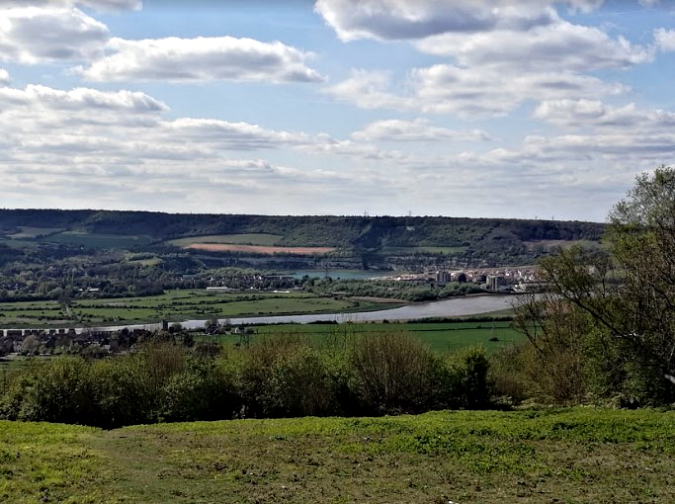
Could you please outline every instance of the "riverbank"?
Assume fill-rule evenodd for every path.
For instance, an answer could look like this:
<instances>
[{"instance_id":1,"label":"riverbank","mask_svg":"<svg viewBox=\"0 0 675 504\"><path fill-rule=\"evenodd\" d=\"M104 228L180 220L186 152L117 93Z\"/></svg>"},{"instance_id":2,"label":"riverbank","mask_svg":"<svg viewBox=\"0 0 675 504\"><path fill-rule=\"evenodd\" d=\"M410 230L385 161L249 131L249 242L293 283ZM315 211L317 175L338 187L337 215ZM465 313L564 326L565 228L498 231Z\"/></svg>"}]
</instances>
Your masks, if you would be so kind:
<instances>
[{"instance_id":1,"label":"riverbank","mask_svg":"<svg viewBox=\"0 0 675 504\"><path fill-rule=\"evenodd\" d=\"M187 293L182 297L175 297L172 305L160 305L154 300L152 306L163 306L158 309L161 317L154 319L180 323L186 329L202 329L206 321L216 317L222 322L236 325L275 324L281 323L348 322L373 322L424 319L431 317L438 318L467 316L510 309L518 302L519 296L489 294L478 296L455 297L437 301L408 304L393 308L379 309L382 304L360 302L356 307L353 302L343 301L344 309L340 311L322 310L318 305L325 298L311 298L297 294L288 299L271 296L265 299L242 301L248 306L256 302L260 313L266 306L278 306L284 302L295 302L316 308L315 313L290 309L288 304L284 305L290 313L280 315L229 316L221 310L232 310L237 301L228 301L206 305L202 303L204 294L200 292L198 296L192 296L189 291L183 291ZM160 322L145 323L141 320L135 321L127 314L128 323L110 322L105 324L73 325L76 332L91 330L119 331L125 328L131 330L137 329L156 330L162 326ZM208 306L208 318L182 318L171 311L173 306L179 312L187 306ZM137 310L144 310L148 307L139 303L148 302L147 298L134 298L129 301L129 305ZM45 326L25 324L21 326L5 326L5 329L15 328L24 330L31 329L44 329ZM115 309L121 318L125 315L125 307L115 306L107 309ZM255 308L247 308L248 312L256 312ZM328 298L327 303L339 303ZM209 295L208 300L213 300L213 295Z\"/></svg>"}]
</instances>

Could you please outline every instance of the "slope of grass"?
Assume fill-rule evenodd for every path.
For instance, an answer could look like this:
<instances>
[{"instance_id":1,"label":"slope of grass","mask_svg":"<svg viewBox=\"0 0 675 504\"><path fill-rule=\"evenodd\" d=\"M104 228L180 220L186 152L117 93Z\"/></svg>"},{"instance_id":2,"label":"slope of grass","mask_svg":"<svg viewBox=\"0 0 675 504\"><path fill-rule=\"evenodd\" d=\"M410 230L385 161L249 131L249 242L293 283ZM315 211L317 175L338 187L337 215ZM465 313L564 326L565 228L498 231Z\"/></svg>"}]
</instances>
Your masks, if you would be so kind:
<instances>
[{"instance_id":1,"label":"slope of grass","mask_svg":"<svg viewBox=\"0 0 675 504\"><path fill-rule=\"evenodd\" d=\"M194 244L208 243L209 244L235 244L248 245L271 246L276 245L284 236L274 234L254 233L247 233L245 234L213 235L190 237L182 238L168 241L167 243L180 247L187 247Z\"/></svg>"},{"instance_id":2,"label":"slope of grass","mask_svg":"<svg viewBox=\"0 0 675 504\"><path fill-rule=\"evenodd\" d=\"M133 248L133 247L150 243L151 238L147 236L137 235L125 235L99 234L71 231L66 231L61 233L51 235L43 239L43 241L53 242L80 246L93 249L112 249L116 248L123 249Z\"/></svg>"},{"instance_id":3,"label":"slope of grass","mask_svg":"<svg viewBox=\"0 0 675 504\"><path fill-rule=\"evenodd\" d=\"M16 239L32 239L47 235L56 233L63 230L60 228L55 228L33 227L21 227L19 232L8 236L11 238Z\"/></svg>"},{"instance_id":4,"label":"slope of grass","mask_svg":"<svg viewBox=\"0 0 675 504\"><path fill-rule=\"evenodd\" d=\"M439 412L416 416L373 418L313 418L172 424L131 427L107 432L56 425L0 422L0 502L25 503L51 502L216 503L284 502L293 503L448 503L601 503L675 503L675 413L650 410L630 411L569 409L563 410L510 412Z\"/></svg>"},{"instance_id":5,"label":"slope of grass","mask_svg":"<svg viewBox=\"0 0 675 504\"><path fill-rule=\"evenodd\" d=\"M444 254L458 254L466 251L469 248L465 246L420 246L398 247L387 246L382 248L381 252L388 254L410 254L421 253Z\"/></svg>"},{"instance_id":6,"label":"slope of grass","mask_svg":"<svg viewBox=\"0 0 675 504\"><path fill-rule=\"evenodd\" d=\"M75 504L94 504L104 502L119 502L107 499L107 485L110 475L92 445L92 437L100 435L100 431L94 428L37 423L17 423L0 421L0 502L4 503L21 504L53 502Z\"/></svg>"}]
</instances>

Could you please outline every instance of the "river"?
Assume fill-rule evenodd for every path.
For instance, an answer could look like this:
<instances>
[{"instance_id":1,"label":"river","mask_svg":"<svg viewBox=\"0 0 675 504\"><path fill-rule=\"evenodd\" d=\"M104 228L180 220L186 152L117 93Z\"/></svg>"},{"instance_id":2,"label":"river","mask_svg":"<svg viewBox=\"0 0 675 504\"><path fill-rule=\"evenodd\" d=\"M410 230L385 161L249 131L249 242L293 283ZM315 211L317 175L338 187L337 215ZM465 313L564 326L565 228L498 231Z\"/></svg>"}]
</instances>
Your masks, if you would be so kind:
<instances>
[{"instance_id":1,"label":"river","mask_svg":"<svg viewBox=\"0 0 675 504\"><path fill-rule=\"evenodd\" d=\"M279 323L346 322L376 322L386 320L394 321L438 317L471 316L510 308L521 298L516 295L480 295L478 296L456 297L443 300L412 304L396 308L364 312L333 313L242 317L233 317L226 319L220 319L221 323L227 320L234 325L270 324ZM161 324L156 323L148 324L133 324L114 326L107 326L88 328L75 328L76 334L85 331L118 331L126 328L130 330L138 329L157 330L161 328ZM180 321L181 326L190 329L196 329L204 327L205 319ZM0 328L0 337L4 330Z\"/></svg>"},{"instance_id":2,"label":"river","mask_svg":"<svg viewBox=\"0 0 675 504\"><path fill-rule=\"evenodd\" d=\"M374 322L386 320L406 320L433 317L467 316L507 309L513 306L520 297L515 295L481 295L477 296L458 297L437 301L422 303L417 303L396 308L364 312L335 313L241 317L233 317L226 319L221 319L220 322L227 320L234 325L242 325L284 323L308 323L324 321L351 322ZM103 330L140 329L157 330L161 324L140 324L97 328ZM203 328L206 320L187 320L180 322L183 327L191 329Z\"/></svg>"}]
</instances>

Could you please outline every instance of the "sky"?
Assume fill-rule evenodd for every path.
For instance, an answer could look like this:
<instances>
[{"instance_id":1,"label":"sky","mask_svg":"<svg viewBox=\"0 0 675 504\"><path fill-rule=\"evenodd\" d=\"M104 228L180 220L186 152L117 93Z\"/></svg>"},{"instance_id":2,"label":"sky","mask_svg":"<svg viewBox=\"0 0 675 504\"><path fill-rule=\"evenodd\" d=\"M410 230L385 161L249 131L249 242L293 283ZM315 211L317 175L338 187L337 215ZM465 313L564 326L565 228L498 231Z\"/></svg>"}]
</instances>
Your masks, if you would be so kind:
<instances>
[{"instance_id":1,"label":"sky","mask_svg":"<svg viewBox=\"0 0 675 504\"><path fill-rule=\"evenodd\" d=\"M153 210L172 212L314 215L428 215L604 221L612 206L626 195L638 174L675 162L675 0L191 0L0 0L0 208L75 208Z\"/></svg>"}]
</instances>

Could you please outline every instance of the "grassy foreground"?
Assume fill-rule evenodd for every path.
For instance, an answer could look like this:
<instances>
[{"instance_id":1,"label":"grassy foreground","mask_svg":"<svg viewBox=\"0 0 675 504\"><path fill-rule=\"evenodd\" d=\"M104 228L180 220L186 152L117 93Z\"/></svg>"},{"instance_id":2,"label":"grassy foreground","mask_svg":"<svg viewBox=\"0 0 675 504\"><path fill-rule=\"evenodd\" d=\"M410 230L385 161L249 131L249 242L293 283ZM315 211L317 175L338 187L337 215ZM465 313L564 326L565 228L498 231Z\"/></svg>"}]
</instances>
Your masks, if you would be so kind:
<instances>
[{"instance_id":1,"label":"grassy foreground","mask_svg":"<svg viewBox=\"0 0 675 504\"><path fill-rule=\"evenodd\" d=\"M410 417L255 420L139 426L110 431L60 425L0 422L0 502L25 503L54 502L81 503L221 503L277 502L472 503L675 503L675 412L569 409L534 412L439 412Z\"/></svg>"}]
</instances>

